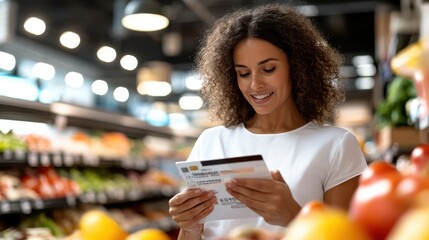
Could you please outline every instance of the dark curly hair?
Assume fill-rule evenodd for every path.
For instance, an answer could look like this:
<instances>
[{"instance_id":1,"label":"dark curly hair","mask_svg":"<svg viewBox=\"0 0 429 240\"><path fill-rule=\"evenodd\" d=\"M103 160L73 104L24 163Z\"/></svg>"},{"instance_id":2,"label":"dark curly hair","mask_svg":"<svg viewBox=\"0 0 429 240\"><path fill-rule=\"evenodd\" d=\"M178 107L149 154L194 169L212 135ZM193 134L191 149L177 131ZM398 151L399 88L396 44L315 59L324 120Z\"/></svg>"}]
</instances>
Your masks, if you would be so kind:
<instances>
[{"instance_id":1,"label":"dark curly hair","mask_svg":"<svg viewBox=\"0 0 429 240\"><path fill-rule=\"evenodd\" d=\"M343 84L339 80L339 70L343 60L342 55L327 44L320 33L307 17L299 13L291 6L284 4L269 4L250 9L243 9L229 14L216 21L212 28L207 31L196 57L196 69L203 81L203 86L201 93L204 98L212 116L220 123L226 126L230 126L245 122L255 115L255 111L246 100L239 89L233 59L233 52L237 43L246 38L252 37L262 39L267 41L283 50L287 54L289 61L291 78L293 89L292 94L298 111L305 120L320 123L324 123L335 115L335 107L344 100Z\"/></svg>"}]
</instances>

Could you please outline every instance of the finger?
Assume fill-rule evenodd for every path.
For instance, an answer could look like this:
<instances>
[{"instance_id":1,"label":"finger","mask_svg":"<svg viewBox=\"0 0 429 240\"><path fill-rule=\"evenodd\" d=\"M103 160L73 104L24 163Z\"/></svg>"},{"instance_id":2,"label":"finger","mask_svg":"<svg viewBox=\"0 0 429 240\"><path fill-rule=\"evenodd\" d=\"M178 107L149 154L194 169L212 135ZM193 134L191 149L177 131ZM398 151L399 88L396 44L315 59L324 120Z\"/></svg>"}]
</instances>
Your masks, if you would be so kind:
<instances>
[{"instance_id":1,"label":"finger","mask_svg":"<svg viewBox=\"0 0 429 240\"><path fill-rule=\"evenodd\" d=\"M273 184L273 180L257 179L233 179L225 184L227 188L233 188L231 189L237 190L238 187L250 189L254 191L266 193L270 193L271 192L271 188Z\"/></svg>"},{"instance_id":2,"label":"finger","mask_svg":"<svg viewBox=\"0 0 429 240\"><path fill-rule=\"evenodd\" d=\"M279 170L273 170L275 171L271 171L271 174L273 178L273 180L278 181L285 183L285 181L281 174Z\"/></svg>"},{"instance_id":3,"label":"finger","mask_svg":"<svg viewBox=\"0 0 429 240\"><path fill-rule=\"evenodd\" d=\"M202 219L203 219L209 215L213 210L214 209L214 205L209 205L208 207L204 209L196 215L191 219L187 220L177 221L174 219L180 228L185 228L192 227L195 225L200 223Z\"/></svg>"},{"instance_id":4,"label":"finger","mask_svg":"<svg viewBox=\"0 0 429 240\"><path fill-rule=\"evenodd\" d=\"M235 198L260 215L264 212L266 205L267 196L263 197L262 198L262 194L261 197L256 197L255 198L256 194L250 195L252 197L250 197L239 192L234 191L231 189L227 189L228 193L229 193Z\"/></svg>"},{"instance_id":5,"label":"finger","mask_svg":"<svg viewBox=\"0 0 429 240\"><path fill-rule=\"evenodd\" d=\"M214 197L202 202L190 209L185 210L178 213L174 213L173 211L170 211L170 215L171 215L173 220L177 222L189 221L193 220L197 217L208 208L212 206L214 206L217 201Z\"/></svg>"},{"instance_id":6,"label":"finger","mask_svg":"<svg viewBox=\"0 0 429 240\"><path fill-rule=\"evenodd\" d=\"M182 204L192 198L194 198L200 196L203 192L201 189L197 188L189 188L185 191L175 195L174 197L169 200L169 205L172 206L177 206Z\"/></svg>"},{"instance_id":7,"label":"finger","mask_svg":"<svg viewBox=\"0 0 429 240\"><path fill-rule=\"evenodd\" d=\"M216 200L215 194L213 192L209 191L210 192L205 192L200 195L193 198L190 198L181 204L179 205L173 206L175 205L170 205L170 215L175 215L179 214L183 212L186 212L207 201L213 198Z\"/></svg>"}]
</instances>

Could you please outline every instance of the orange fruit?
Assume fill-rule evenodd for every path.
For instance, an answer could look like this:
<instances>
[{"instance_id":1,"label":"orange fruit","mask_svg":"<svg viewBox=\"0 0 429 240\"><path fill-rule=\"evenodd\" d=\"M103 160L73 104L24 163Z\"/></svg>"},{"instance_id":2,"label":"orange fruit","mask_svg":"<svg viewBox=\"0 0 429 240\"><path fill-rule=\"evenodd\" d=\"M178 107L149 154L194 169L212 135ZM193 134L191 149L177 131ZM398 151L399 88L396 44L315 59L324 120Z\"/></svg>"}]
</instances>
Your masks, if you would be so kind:
<instances>
[{"instance_id":1,"label":"orange fruit","mask_svg":"<svg viewBox=\"0 0 429 240\"><path fill-rule=\"evenodd\" d=\"M83 240L97 240L101 239L106 240L125 240L128 234L118 223L105 212L100 210L89 210L82 215L79 221L79 229Z\"/></svg>"},{"instance_id":2,"label":"orange fruit","mask_svg":"<svg viewBox=\"0 0 429 240\"><path fill-rule=\"evenodd\" d=\"M134 233L130 235L125 239L127 240L171 240L171 239L166 233L159 229L153 228L147 228L149 229L144 229Z\"/></svg>"},{"instance_id":3,"label":"orange fruit","mask_svg":"<svg viewBox=\"0 0 429 240\"><path fill-rule=\"evenodd\" d=\"M429 229L427 224L429 221L429 205L424 207L417 207L410 210L405 213L400 219L389 234L387 238L389 240L401 240L406 239L421 240L425 240L429 239Z\"/></svg>"},{"instance_id":4,"label":"orange fruit","mask_svg":"<svg viewBox=\"0 0 429 240\"><path fill-rule=\"evenodd\" d=\"M313 211L306 211L305 214L299 214L289 225L282 240L312 240L316 239L321 240L341 240L345 239L352 240L370 240L369 236L356 224L349 219L345 211L331 207L313 203L312 204ZM306 209L305 205L302 209Z\"/></svg>"}]
</instances>

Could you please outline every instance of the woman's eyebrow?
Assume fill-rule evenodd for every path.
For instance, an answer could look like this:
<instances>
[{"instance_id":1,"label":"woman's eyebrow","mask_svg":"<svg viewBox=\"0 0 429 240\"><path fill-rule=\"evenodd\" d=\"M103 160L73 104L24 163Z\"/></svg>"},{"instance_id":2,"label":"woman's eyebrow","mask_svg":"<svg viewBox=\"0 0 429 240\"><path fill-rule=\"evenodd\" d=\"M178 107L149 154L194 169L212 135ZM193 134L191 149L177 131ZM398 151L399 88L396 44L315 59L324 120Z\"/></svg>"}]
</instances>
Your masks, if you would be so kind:
<instances>
[{"instance_id":1,"label":"woman's eyebrow","mask_svg":"<svg viewBox=\"0 0 429 240\"><path fill-rule=\"evenodd\" d=\"M264 60L263 60L258 63L258 65L261 65L270 61L278 61L278 59L274 58L269 58ZM238 68L247 68L247 66L239 64L235 64L235 67Z\"/></svg>"}]
</instances>

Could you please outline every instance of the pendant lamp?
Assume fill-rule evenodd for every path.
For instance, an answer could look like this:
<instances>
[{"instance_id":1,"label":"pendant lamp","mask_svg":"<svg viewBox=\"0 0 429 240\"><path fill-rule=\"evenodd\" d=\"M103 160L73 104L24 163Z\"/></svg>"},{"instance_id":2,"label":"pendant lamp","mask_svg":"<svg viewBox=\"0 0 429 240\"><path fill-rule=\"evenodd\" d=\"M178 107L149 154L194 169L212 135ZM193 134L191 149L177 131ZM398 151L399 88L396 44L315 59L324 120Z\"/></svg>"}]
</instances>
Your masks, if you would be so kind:
<instances>
[{"instance_id":1,"label":"pendant lamp","mask_svg":"<svg viewBox=\"0 0 429 240\"><path fill-rule=\"evenodd\" d=\"M170 64L166 62L158 61L151 61L145 63L143 67L138 70L137 77L137 90L139 94L143 95L156 96L160 97L161 96L166 96L170 94L172 90L171 84L170 83L171 79L171 75L172 69Z\"/></svg>"},{"instance_id":2,"label":"pendant lamp","mask_svg":"<svg viewBox=\"0 0 429 240\"><path fill-rule=\"evenodd\" d=\"M123 26L128 29L136 31L141 31L145 32L156 31L161 30L165 28L169 25L169 19L161 14L161 4L155 0L132 0L125 6L124 15L121 21Z\"/></svg>"}]
</instances>

